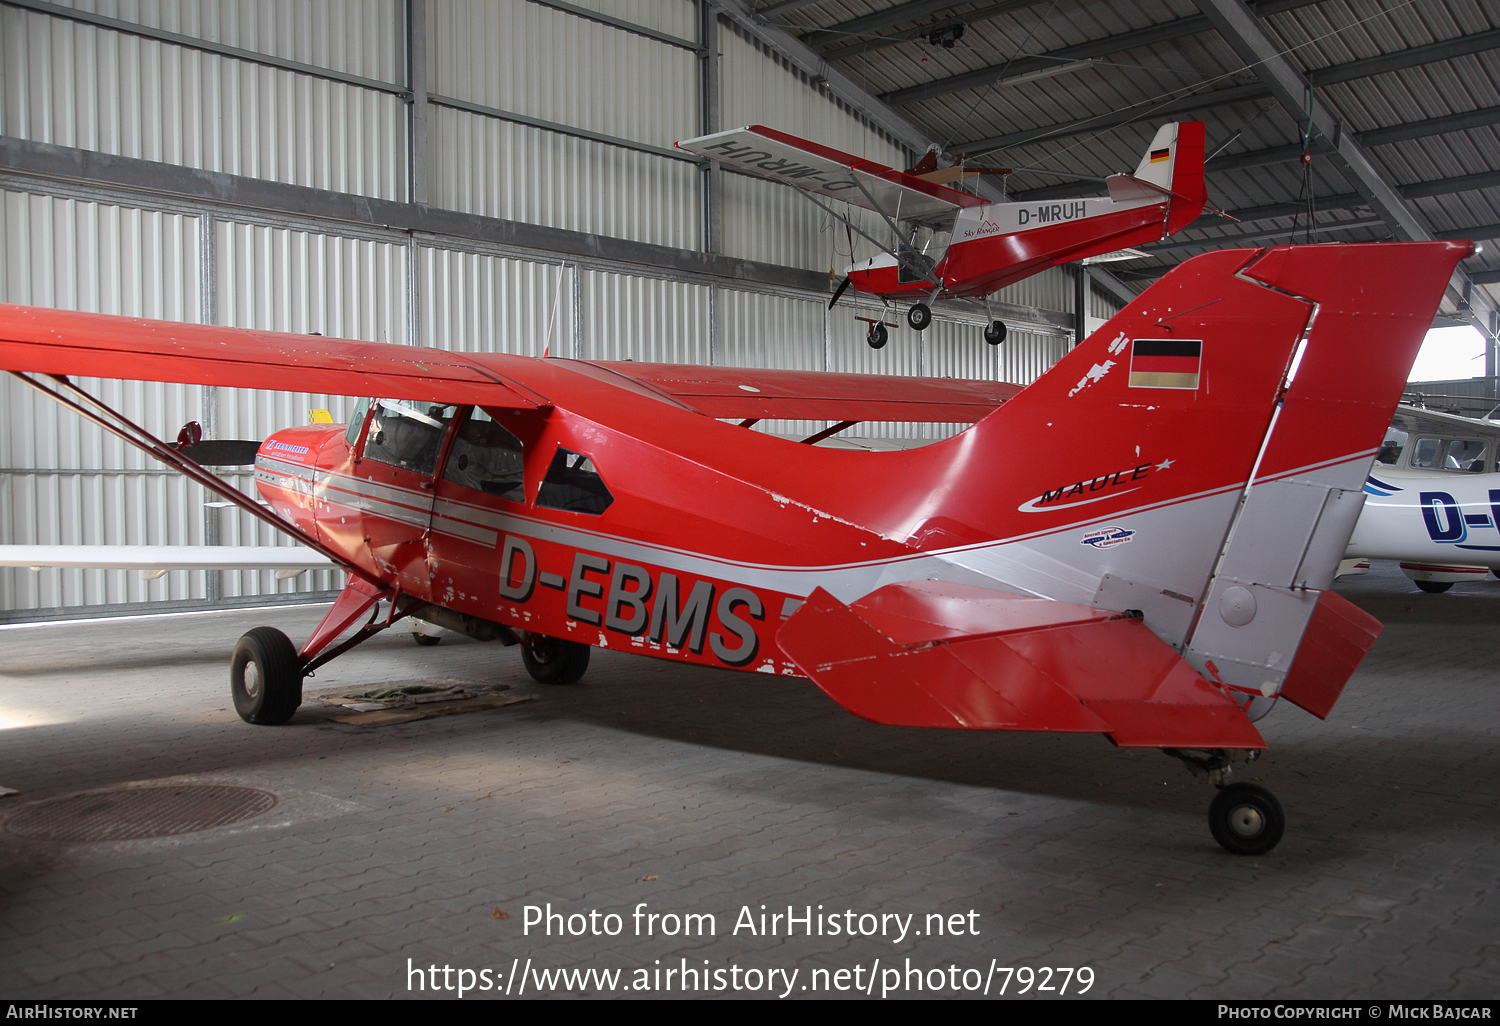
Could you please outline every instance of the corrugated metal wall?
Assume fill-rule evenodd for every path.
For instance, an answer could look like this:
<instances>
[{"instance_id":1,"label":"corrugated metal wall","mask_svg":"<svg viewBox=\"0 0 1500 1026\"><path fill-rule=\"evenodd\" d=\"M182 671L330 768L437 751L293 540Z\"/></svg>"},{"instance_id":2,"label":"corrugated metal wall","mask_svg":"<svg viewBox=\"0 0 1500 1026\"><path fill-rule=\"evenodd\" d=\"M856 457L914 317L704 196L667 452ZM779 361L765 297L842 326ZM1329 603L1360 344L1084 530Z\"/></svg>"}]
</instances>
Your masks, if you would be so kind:
<instances>
[{"instance_id":1,"label":"corrugated metal wall","mask_svg":"<svg viewBox=\"0 0 1500 1026\"><path fill-rule=\"evenodd\" d=\"M30 179L0 171L0 301L481 351L610 359L1031 380L1067 349L1066 338L1014 329L999 349L982 343L980 318L938 318L922 336L905 327L904 311L847 296L831 314L822 295L757 292L584 260L222 205L195 205L120 187ZM415 180L409 144L403 0L79 0L70 6L142 27L133 32L0 4L0 134L404 203ZM427 0L427 202L434 207L694 250L704 243L704 177L694 164L656 152L704 129L693 0L574 0L576 5L644 28L641 32L523 0ZM12 380L6 380L0 455L0 543L288 544L244 513L207 504L212 497ZM897 167L911 156L759 45L720 21L720 126L765 123ZM153 603L323 591L339 583L332 571L278 583L269 572L174 571L153 583L127 571L0 570L0 619L28 610L150 607ZM351 398L94 380L83 384L152 431L171 438L185 421L201 420L214 438L258 438L325 408L342 420ZM723 176L723 253L822 272L849 262L847 233L790 190L731 174ZM1057 311L1071 308L1071 279L1051 271L1000 294L1008 302ZM859 425L848 435L946 436L956 425ZM893 325L884 350L867 347L865 316ZM805 435L824 423L758 424L758 429ZM178 33L187 40L148 39L152 32Z\"/></svg>"}]
</instances>

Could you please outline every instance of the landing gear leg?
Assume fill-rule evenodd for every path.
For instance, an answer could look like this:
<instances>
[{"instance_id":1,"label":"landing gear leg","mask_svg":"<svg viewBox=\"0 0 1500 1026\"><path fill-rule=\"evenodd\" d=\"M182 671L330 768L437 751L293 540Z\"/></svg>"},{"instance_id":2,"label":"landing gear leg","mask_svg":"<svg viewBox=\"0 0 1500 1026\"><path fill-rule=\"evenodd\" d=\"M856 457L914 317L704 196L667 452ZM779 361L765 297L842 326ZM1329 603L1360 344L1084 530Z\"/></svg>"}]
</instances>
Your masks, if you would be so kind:
<instances>
[{"instance_id":1,"label":"landing gear leg","mask_svg":"<svg viewBox=\"0 0 1500 1026\"><path fill-rule=\"evenodd\" d=\"M1006 327L1003 322L993 316L987 296L984 301L986 316L989 322L984 330L984 340L991 345L1000 345L1004 340L1007 333Z\"/></svg>"},{"instance_id":2,"label":"landing gear leg","mask_svg":"<svg viewBox=\"0 0 1500 1026\"><path fill-rule=\"evenodd\" d=\"M1164 753L1179 759L1195 774L1206 773L1218 791L1210 806L1208 816L1210 830L1214 838L1225 850L1238 855L1259 855L1267 853L1279 843L1285 831L1285 817L1281 804L1270 790L1253 783L1226 783L1232 768L1232 756L1239 756L1250 762L1259 756L1259 751L1212 750L1201 755L1178 749L1163 749Z\"/></svg>"},{"instance_id":3,"label":"landing gear leg","mask_svg":"<svg viewBox=\"0 0 1500 1026\"><path fill-rule=\"evenodd\" d=\"M413 613L426 604L352 574L345 587L300 653L283 632L271 627L256 627L241 637L231 660L231 693L237 713L247 722L259 725L277 725L289 721L302 702L302 681L325 663ZM340 642L339 637L368 613L369 619L365 626ZM384 620L379 617L383 600L389 606Z\"/></svg>"}]
</instances>

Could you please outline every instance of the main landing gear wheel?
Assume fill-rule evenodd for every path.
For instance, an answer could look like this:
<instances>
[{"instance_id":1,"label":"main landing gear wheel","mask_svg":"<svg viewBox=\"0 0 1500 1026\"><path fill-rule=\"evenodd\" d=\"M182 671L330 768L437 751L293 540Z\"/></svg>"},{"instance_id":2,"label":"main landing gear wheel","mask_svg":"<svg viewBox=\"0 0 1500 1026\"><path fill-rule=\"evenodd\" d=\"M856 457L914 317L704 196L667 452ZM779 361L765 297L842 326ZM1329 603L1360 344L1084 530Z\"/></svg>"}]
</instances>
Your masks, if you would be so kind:
<instances>
[{"instance_id":1,"label":"main landing gear wheel","mask_svg":"<svg viewBox=\"0 0 1500 1026\"><path fill-rule=\"evenodd\" d=\"M1261 855L1273 849L1283 836L1285 825L1284 813L1278 800L1268 789L1252 783L1234 783L1221 789L1212 802L1209 812L1209 825L1215 840L1230 853L1242 855Z\"/></svg>"},{"instance_id":2,"label":"main landing gear wheel","mask_svg":"<svg viewBox=\"0 0 1500 1026\"><path fill-rule=\"evenodd\" d=\"M417 632L412 632L411 636L413 640L417 645L427 647L438 645L441 641L441 637L436 635L428 635Z\"/></svg>"},{"instance_id":3,"label":"main landing gear wheel","mask_svg":"<svg viewBox=\"0 0 1500 1026\"><path fill-rule=\"evenodd\" d=\"M930 325L932 317L930 308L925 303L916 303L911 306L907 313L907 323L915 331L923 331Z\"/></svg>"},{"instance_id":4,"label":"main landing gear wheel","mask_svg":"<svg viewBox=\"0 0 1500 1026\"><path fill-rule=\"evenodd\" d=\"M258 725L278 725L287 722L301 705L303 681L298 651L287 636L275 628L262 626L252 629L239 639L232 656L230 679L233 700L237 713L247 722Z\"/></svg>"},{"instance_id":5,"label":"main landing gear wheel","mask_svg":"<svg viewBox=\"0 0 1500 1026\"><path fill-rule=\"evenodd\" d=\"M1454 582L1443 582L1435 581L1419 580L1414 582L1419 589L1426 593L1437 594L1445 592L1452 588Z\"/></svg>"},{"instance_id":6,"label":"main landing gear wheel","mask_svg":"<svg viewBox=\"0 0 1500 1026\"><path fill-rule=\"evenodd\" d=\"M889 335L886 326L882 323L872 323L867 338L867 342L870 348L878 350L882 348L888 343Z\"/></svg>"},{"instance_id":7,"label":"main landing gear wheel","mask_svg":"<svg viewBox=\"0 0 1500 1026\"><path fill-rule=\"evenodd\" d=\"M991 345L998 345L1002 343L1006 337L1007 331L1006 327L1003 322L996 320L990 323L984 330L984 338L987 343Z\"/></svg>"},{"instance_id":8,"label":"main landing gear wheel","mask_svg":"<svg viewBox=\"0 0 1500 1026\"><path fill-rule=\"evenodd\" d=\"M590 646L539 634L529 634L522 645L522 658L527 671L536 682L544 684L571 684L577 682L584 674L588 666L590 657Z\"/></svg>"}]
</instances>

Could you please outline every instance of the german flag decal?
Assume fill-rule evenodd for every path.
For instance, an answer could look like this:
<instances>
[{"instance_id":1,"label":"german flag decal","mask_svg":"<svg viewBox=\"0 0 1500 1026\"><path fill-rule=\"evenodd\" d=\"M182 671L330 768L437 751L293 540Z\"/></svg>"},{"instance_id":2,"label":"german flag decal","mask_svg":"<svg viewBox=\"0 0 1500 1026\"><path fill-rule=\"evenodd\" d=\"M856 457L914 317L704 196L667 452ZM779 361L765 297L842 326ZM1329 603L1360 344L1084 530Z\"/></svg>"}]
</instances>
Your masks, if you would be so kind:
<instances>
[{"instance_id":1,"label":"german flag decal","mask_svg":"<svg viewBox=\"0 0 1500 1026\"><path fill-rule=\"evenodd\" d=\"M1133 342L1128 383L1130 387L1197 389L1199 382L1202 340L1164 339L1137 339Z\"/></svg>"},{"instance_id":2,"label":"german flag decal","mask_svg":"<svg viewBox=\"0 0 1500 1026\"><path fill-rule=\"evenodd\" d=\"M1169 158L1170 148L1164 148L1151 151L1150 156L1150 163L1153 164L1165 161Z\"/></svg>"}]
</instances>

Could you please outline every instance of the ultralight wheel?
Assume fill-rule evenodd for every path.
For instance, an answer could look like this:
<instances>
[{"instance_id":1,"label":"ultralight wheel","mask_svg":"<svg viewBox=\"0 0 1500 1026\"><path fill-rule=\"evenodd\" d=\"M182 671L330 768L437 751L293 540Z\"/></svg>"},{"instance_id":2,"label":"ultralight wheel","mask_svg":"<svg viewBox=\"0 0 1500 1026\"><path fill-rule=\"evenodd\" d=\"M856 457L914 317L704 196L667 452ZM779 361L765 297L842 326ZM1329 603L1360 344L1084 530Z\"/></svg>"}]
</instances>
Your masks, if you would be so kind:
<instances>
[{"instance_id":1,"label":"ultralight wheel","mask_svg":"<svg viewBox=\"0 0 1500 1026\"><path fill-rule=\"evenodd\" d=\"M262 626L252 629L239 639L232 657L230 678L232 697L237 713L247 722L258 725L277 725L287 722L301 705L303 681L298 651L287 636L275 628Z\"/></svg>"},{"instance_id":2,"label":"ultralight wheel","mask_svg":"<svg viewBox=\"0 0 1500 1026\"><path fill-rule=\"evenodd\" d=\"M930 325L932 317L930 308L925 303L916 303L911 306L907 313L908 326L917 331L923 331Z\"/></svg>"},{"instance_id":3,"label":"ultralight wheel","mask_svg":"<svg viewBox=\"0 0 1500 1026\"><path fill-rule=\"evenodd\" d=\"M867 342L870 348L878 350L884 347L887 343L889 338L889 334L886 326L882 323L873 323L867 336Z\"/></svg>"},{"instance_id":4,"label":"ultralight wheel","mask_svg":"<svg viewBox=\"0 0 1500 1026\"><path fill-rule=\"evenodd\" d=\"M546 684L571 684L581 679L589 665L590 649L588 645L538 634L530 634L522 646L522 658L527 671L536 682Z\"/></svg>"},{"instance_id":5,"label":"ultralight wheel","mask_svg":"<svg viewBox=\"0 0 1500 1026\"><path fill-rule=\"evenodd\" d=\"M984 330L984 340L991 345L998 345L1002 343L1006 337L1007 331L1005 324L998 320L994 320Z\"/></svg>"},{"instance_id":6,"label":"ultralight wheel","mask_svg":"<svg viewBox=\"0 0 1500 1026\"><path fill-rule=\"evenodd\" d=\"M437 635L428 635L417 632L412 632L411 636L413 640L417 645L427 647L438 645L441 641L441 637Z\"/></svg>"},{"instance_id":7,"label":"ultralight wheel","mask_svg":"<svg viewBox=\"0 0 1500 1026\"><path fill-rule=\"evenodd\" d=\"M1235 783L1222 788L1215 797L1209 809L1209 825L1215 840L1230 853L1242 855L1259 855L1270 851L1282 838L1285 827L1284 813L1278 800L1268 789L1252 783Z\"/></svg>"},{"instance_id":8,"label":"ultralight wheel","mask_svg":"<svg viewBox=\"0 0 1500 1026\"><path fill-rule=\"evenodd\" d=\"M1444 582L1425 580L1419 580L1414 582L1419 589L1426 593L1437 594L1445 592L1453 587L1453 582Z\"/></svg>"}]
</instances>

